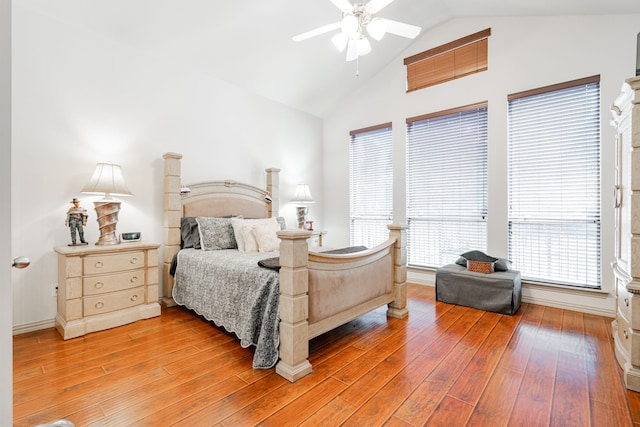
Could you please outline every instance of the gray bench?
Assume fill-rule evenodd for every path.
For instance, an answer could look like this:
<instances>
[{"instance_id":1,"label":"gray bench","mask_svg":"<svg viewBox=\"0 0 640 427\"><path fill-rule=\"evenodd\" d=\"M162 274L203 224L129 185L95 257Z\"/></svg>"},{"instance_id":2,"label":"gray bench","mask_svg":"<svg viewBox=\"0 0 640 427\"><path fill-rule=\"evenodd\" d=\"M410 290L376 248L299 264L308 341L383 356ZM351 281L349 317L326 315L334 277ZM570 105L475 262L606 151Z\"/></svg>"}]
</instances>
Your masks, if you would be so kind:
<instances>
[{"instance_id":1,"label":"gray bench","mask_svg":"<svg viewBox=\"0 0 640 427\"><path fill-rule=\"evenodd\" d=\"M519 271L514 270L500 271L488 274L472 272L457 264L448 264L436 270L436 300L443 302L471 307L483 310L512 315L518 310L521 302L521 276Z\"/></svg>"}]
</instances>

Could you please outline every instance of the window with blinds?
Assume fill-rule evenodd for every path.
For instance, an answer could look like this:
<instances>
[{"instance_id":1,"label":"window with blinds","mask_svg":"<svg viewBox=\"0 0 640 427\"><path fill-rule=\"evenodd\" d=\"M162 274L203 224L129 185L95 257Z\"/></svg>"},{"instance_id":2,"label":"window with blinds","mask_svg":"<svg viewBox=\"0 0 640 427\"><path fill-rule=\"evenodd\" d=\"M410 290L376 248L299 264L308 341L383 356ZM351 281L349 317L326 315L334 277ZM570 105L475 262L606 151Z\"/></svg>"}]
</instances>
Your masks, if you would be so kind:
<instances>
[{"instance_id":1,"label":"window with blinds","mask_svg":"<svg viewBox=\"0 0 640 427\"><path fill-rule=\"evenodd\" d=\"M409 92L427 87L483 71L488 70L488 38L491 33L489 28L420 53L404 59L407 72L407 91Z\"/></svg>"},{"instance_id":2,"label":"window with blinds","mask_svg":"<svg viewBox=\"0 0 640 427\"><path fill-rule=\"evenodd\" d=\"M361 245L372 247L387 240L389 236L387 225L391 223L393 211L392 188L393 184L392 155L392 133L391 122L350 132L350 239L351 245Z\"/></svg>"},{"instance_id":3,"label":"window with blinds","mask_svg":"<svg viewBox=\"0 0 640 427\"><path fill-rule=\"evenodd\" d=\"M486 250L488 205L487 148L487 102L407 119L407 183L408 263L415 266L436 267L455 262L461 253L471 250Z\"/></svg>"},{"instance_id":4,"label":"window with blinds","mask_svg":"<svg viewBox=\"0 0 640 427\"><path fill-rule=\"evenodd\" d=\"M525 279L548 283L595 288L600 288L600 101L599 75L508 96L509 139L508 164L508 189L509 257Z\"/></svg>"}]
</instances>

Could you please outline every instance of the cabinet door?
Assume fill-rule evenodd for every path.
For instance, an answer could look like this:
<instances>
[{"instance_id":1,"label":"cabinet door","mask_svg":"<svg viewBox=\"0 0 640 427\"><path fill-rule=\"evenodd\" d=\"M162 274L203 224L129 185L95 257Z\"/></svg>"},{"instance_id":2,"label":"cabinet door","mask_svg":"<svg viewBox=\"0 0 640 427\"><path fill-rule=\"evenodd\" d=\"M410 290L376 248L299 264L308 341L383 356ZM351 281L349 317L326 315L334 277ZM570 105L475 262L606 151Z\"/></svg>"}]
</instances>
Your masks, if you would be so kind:
<instances>
[{"instance_id":1,"label":"cabinet door","mask_svg":"<svg viewBox=\"0 0 640 427\"><path fill-rule=\"evenodd\" d=\"M616 141L617 145L616 166L616 188L615 192L616 220L615 246L617 263L625 272L630 272L629 262L631 258L631 203L632 187L631 183L632 177L631 161L632 159L631 130L629 124L628 114L620 123L618 129L618 133Z\"/></svg>"}]
</instances>

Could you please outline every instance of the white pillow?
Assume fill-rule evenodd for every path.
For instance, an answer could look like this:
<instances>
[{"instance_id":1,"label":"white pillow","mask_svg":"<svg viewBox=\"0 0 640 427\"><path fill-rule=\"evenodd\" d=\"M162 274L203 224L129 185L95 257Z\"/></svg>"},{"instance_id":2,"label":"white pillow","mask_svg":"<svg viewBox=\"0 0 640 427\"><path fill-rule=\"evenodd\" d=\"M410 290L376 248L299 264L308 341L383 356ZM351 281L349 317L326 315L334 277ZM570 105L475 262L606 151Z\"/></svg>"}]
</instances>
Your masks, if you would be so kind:
<instances>
[{"instance_id":1,"label":"white pillow","mask_svg":"<svg viewBox=\"0 0 640 427\"><path fill-rule=\"evenodd\" d=\"M235 236L239 251L248 252L258 252L258 245L253 234L250 232L254 225L269 224L274 224L279 227L276 218L272 218L254 219L246 219L232 218L232 226L234 230L234 236Z\"/></svg>"},{"instance_id":2,"label":"white pillow","mask_svg":"<svg viewBox=\"0 0 640 427\"><path fill-rule=\"evenodd\" d=\"M241 233L244 244L244 252L258 252L258 244L252 232L254 226L250 225L246 225L241 228Z\"/></svg>"},{"instance_id":3,"label":"white pillow","mask_svg":"<svg viewBox=\"0 0 640 427\"><path fill-rule=\"evenodd\" d=\"M258 251L261 252L271 252L279 250L280 240L277 236L277 232L280 231L280 224L276 223L275 224L269 223L264 223L262 224L257 224L253 226L251 231L257 243Z\"/></svg>"}]
</instances>

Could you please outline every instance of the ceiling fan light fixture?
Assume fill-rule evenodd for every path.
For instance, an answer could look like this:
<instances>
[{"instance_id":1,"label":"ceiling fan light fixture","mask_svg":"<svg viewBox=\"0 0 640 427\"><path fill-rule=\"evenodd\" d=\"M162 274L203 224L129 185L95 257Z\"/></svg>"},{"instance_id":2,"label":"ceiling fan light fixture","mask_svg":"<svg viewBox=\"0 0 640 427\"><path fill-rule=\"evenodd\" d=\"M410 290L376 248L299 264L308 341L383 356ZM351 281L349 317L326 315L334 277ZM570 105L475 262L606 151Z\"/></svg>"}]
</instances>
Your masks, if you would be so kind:
<instances>
[{"instance_id":1,"label":"ceiling fan light fixture","mask_svg":"<svg viewBox=\"0 0 640 427\"><path fill-rule=\"evenodd\" d=\"M341 32L340 32L336 34L331 38L331 41L337 49L339 52L343 52L346 47L349 40L349 38L345 33Z\"/></svg>"},{"instance_id":2,"label":"ceiling fan light fixture","mask_svg":"<svg viewBox=\"0 0 640 427\"><path fill-rule=\"evenodd\" d=\"M349 37L355 36L359 30L359 21L357 17L352 14L346 14L343 18L341 22L341 28L342 32L346 34Z\"/></svg>"},{"instance_id":3,"label":"ceiling fan light fixture","mask_svg":"<svg viewBox=\"0 0 640 427\"><path fill-rule=\"evenodd\" d=\"M371 45L369 41L366 37L362 36L357 40L357 52L358 56L363 56L371 52Z\"/></svg>"},{"instance_id":4,"label":"ceiling fan light fixture","mask_svg":"<svg viewBox=\"0 0 640 427\"><path fill-rule=\"evenodd\" d=\"M386 33L386 21L380 18L373 18L367 26L367 31L372 38L379 41L383 38Z\"/></svg>"}]
</instances>

